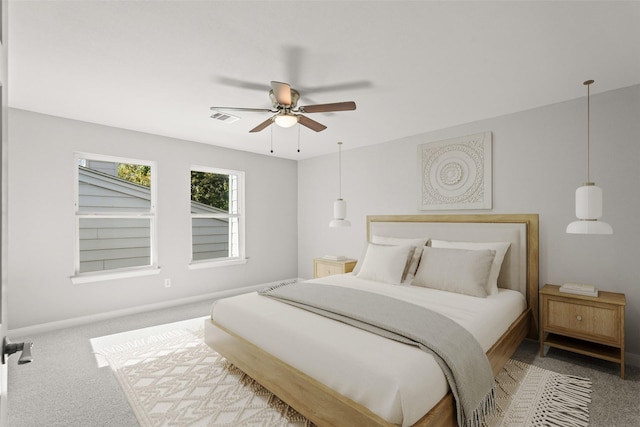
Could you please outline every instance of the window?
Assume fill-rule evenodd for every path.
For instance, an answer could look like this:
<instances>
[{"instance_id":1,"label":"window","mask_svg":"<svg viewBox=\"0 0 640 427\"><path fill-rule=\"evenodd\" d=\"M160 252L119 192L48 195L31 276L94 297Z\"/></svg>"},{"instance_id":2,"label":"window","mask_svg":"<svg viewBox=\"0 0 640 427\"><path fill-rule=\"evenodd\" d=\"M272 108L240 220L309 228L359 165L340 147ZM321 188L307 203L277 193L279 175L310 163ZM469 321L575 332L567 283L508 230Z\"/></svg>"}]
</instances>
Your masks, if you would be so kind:
<instances>
[{"instance_id":1,"label":"window","mask_svg":"<svg viewBox=\"0 0 640 427\"><path fill-rule=\"evenodd\" d=\"M215 265L224 265L244 262L244 213L243 200L244 172L201 167L192 167L190 176L191 198L190 204L192 235L192 266L215 262Z\"/></svg>"},{"instance_id":2,"label":"window","mask_svg":"<svg viewBox=\"0 0 640 427\"><path fill-rule=\"evenodd\" d=\"M149 269L157 267L155 240L155 166L153 162L94 155L76 154L76 259L75 266L76 278L80 276L94 276L99 273L118 273Z\"/></svg>"}]
</instances>

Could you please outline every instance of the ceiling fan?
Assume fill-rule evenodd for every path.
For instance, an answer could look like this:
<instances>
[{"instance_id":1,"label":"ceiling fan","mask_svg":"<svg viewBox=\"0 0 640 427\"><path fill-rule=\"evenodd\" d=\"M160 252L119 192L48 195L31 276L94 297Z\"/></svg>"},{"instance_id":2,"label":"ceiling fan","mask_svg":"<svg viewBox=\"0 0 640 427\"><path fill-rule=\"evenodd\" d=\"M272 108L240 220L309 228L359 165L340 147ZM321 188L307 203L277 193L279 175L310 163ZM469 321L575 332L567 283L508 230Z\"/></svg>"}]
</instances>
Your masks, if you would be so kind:
<instances>
[{"instance_id":1,"label":"ceiling fan","mask_svg":"<svg viewBox=\"0 0 640 427\"><path fill-rule=\"evenodd\" d=\"M355 110L357 105L352 101L302 106L297 105L300 96L299 92L291 88L289 84L275 81L271 81L271 88L269 94L273 107L272 109L234 107L211 107L211 110L233 110L253 112L267 112L275 114L249 131L252 132L259 132L275 122L277 124L282 127L290 127L298 123L317 132L323 131L327 127L318 122L307 117L302 113L333 112Z\"/></svg>"}]
</instances>

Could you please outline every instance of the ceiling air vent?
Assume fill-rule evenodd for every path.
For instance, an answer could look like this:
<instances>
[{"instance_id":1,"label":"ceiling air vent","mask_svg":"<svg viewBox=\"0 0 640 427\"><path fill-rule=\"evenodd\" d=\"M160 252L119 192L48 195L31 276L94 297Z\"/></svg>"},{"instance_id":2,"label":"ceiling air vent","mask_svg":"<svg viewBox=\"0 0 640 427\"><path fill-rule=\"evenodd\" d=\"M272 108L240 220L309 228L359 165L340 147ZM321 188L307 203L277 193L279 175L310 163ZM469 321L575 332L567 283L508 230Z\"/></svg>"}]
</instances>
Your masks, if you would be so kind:
<instances>
[{"instance_id":1,"label":"ceiling air vent","mask_svg":"<svg viewBox=\"0 0 640 427\"><path fill-rule=\"evenodd\" d=\"M240 119L239 117L213 110L212 113L211 118L222 121L228 124L238 121Z\"/></svg>"}]
</instances>

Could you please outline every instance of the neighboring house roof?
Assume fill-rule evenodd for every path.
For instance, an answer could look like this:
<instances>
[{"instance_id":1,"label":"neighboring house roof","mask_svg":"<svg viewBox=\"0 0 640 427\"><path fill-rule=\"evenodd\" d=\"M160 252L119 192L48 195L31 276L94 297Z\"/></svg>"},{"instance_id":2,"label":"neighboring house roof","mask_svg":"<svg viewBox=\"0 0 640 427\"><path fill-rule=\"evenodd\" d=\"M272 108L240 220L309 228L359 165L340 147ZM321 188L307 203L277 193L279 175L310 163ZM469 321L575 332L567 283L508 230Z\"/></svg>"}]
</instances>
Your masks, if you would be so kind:
<instances>
[{"instance_id":1,"label":"neighboring house roof","mask_svg":"<svg viewBox=\"0 0 640 427\"><path fill-rule=\"evenodd\" d=\"M228 213L228 212L221 209L215 208L205 204L199 202L193 201L191 201L191 213Z\"/></svg>"},{"instance_id":2,"label":"neighboring house roof","mask_svg":"<svg viewBox=\"0 0 640 427\"><path fill-rule=\"evenodd\" d=\"M150 202L151 196L149 187L131 182L127 180L105 173L92 169L81 166L79 166L79 182L82 184L98 187L110 193L116 193L123 196L136 198ZM191 213L227 213L225 211L199 202L191 201Z\"/></svg>"},{"instance_id":3,"label":"neighboring house roof","mask_svg":"<svg viewBox=\"0 0 640 427\"><path fill-rule=\"evenodd\" d=\"M150 190L148 187L125 180L115 176L92 169L81 166L79 166L79 182L91 185L109 190L129 196L140 198L146 200L150 200Z\"/></svg>"}]
</instances>

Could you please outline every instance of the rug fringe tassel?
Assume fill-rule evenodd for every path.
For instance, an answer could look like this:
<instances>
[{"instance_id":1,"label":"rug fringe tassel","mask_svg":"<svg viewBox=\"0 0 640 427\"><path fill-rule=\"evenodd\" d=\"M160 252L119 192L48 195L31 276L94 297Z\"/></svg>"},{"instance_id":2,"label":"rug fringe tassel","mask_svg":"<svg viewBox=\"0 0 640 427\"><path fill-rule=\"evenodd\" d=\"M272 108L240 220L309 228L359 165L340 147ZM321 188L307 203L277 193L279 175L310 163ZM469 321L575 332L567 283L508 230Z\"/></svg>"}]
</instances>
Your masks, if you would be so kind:
<instances>
[{"instance_id":1,"label":"rug fringe tassel","mask_svg":"<svg viewBox=\"0 0 640 427\"><path fill-rule=\"evenodd\" d=\"M589 411L588 406L591 401L591 384L590 380L584 378L569 376L559 376L554 378L554 382L556 386L556 391L545 404L544 415L545 425L549 426L566 427L587 427L589 424Z\"/></svg>"},{"instance_id":2,"label":"rug fringe tassel","mask_svg":"<svg viewBox=\"0 0 640 427\"><path fill-rule=\"evenodd\" d=\"M569 403L574 402L580 404L585 405L591 402L591 381L587 379L578 377L568 376L564 376L555 378L555 382L557 385L557 390L564 393L558 397L561 397Z\"/></svg>"}]
</instances>

